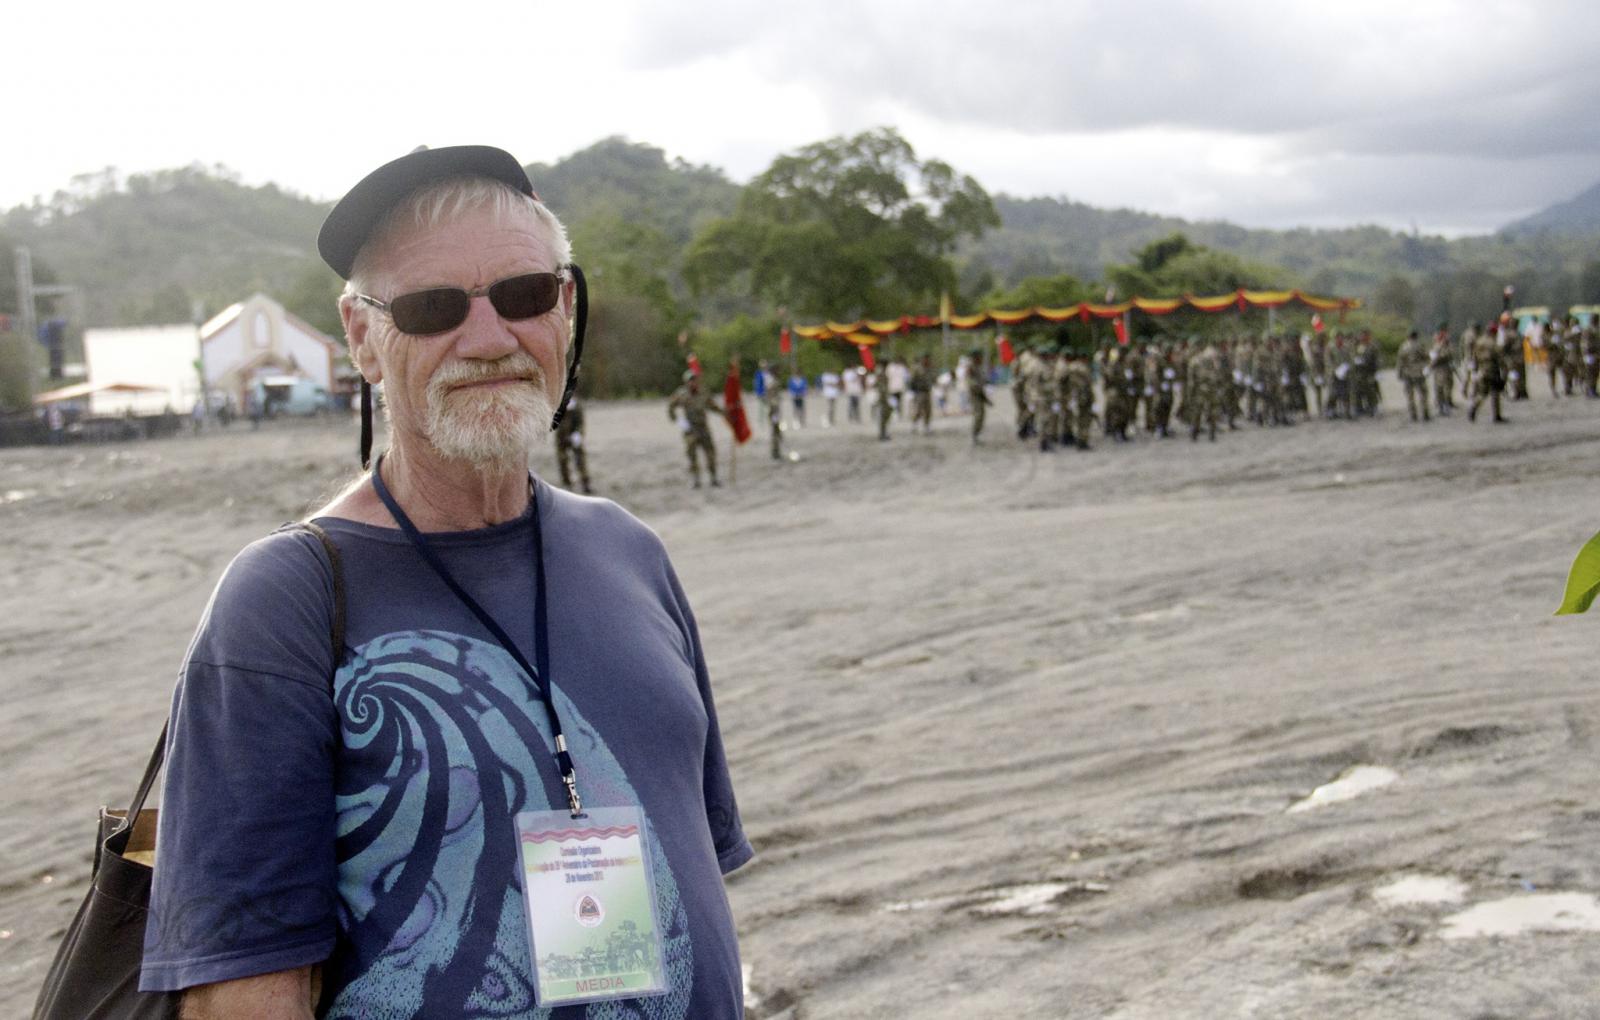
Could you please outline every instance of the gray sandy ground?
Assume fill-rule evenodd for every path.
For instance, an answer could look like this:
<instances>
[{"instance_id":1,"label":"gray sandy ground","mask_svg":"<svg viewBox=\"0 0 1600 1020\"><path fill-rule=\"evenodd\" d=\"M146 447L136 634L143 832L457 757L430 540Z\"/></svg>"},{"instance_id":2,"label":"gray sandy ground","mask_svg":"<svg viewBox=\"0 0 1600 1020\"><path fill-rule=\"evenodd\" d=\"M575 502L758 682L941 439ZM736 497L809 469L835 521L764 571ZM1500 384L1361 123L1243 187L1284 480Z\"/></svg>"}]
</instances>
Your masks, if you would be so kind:
<instances>
[{"instance_id":1,"label":"gray sandy ground","mask_svg":"<svg viewBox=\"0 0 1600 1020\"><path fill-rule=\"evenodd\" d=\"M1593 668L1600 619L1552 617L1572 554L1600 525L1595 480L1600 402L1536 400L1511 406L1512 426L1410 425L1392 410L1377 422L1241 430L1213 445L1176 439L1043 457L1008 438L1009 398L999 390L989 443L972 449L963 418L940 419L935 435L876 443L864 426L791 433L800 462L771 463L754 442L740 454L736 485L689 491L677 438L658 403L589 406L596 485L662 533L698 612L746 827L761 856L729 881L755 1017L1505 1017L1599 1016L1600 933L1443 940L1441 917L1470 903L1534 891L1600 892L1600 701ZM87 878L94 808L126 799L166 709L176 667L213 582L237 548L330 494L353 464L354 426L287 426L135 445L0 451L0 694L0 771L5 789L0 861L0 1016L23 1016ZM1399 780L1355 800L1290 815L1286 807L1357 763L1390 767ZM1373 889L1411 873L1456 876L1470 891L1462 906L1383 906ZM1031 906L1003 904L1008 889L1047 883Z\"/></svg>"}]
</instances>

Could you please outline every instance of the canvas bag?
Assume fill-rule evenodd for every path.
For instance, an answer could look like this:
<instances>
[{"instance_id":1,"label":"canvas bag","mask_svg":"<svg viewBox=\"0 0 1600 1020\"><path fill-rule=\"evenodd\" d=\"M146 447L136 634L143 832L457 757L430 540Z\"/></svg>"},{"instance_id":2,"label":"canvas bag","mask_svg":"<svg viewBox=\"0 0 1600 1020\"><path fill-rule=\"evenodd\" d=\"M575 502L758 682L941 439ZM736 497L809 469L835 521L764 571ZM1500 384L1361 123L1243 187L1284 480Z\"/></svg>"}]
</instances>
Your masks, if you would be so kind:
<instances>
[{"instance_id":1,"label":"canvas bag","mask_svg":"<svg viewBox=\"0 0 1600 1020\"><path fill-rule=\"evenodd\" d=\"M127 811L100 808L91 885L59 947L34 1008L33 1020L176 1020L182 992L140 992L138 988L153 870L158 811L142 808L164 761L167 732L165 724ZM341 658L344 645L345 595L339 552L324 530L307 522L285 526L285 530L306 530L319 539L327 555L333 576L334 607L329 629L336 664Z\"/></svg>"}]
</instances>

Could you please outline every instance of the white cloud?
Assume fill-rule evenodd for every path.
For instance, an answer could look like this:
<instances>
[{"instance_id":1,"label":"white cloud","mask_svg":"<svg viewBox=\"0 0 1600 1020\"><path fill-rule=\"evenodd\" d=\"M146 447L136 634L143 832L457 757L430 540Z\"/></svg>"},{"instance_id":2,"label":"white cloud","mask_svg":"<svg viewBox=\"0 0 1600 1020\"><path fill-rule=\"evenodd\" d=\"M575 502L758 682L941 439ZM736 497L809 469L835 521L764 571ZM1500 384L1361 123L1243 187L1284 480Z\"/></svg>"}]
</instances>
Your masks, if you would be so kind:
<instances>
[{"instance_id":1,"label":"white cloud","mask_svg":"<svg viewBox=\"0 0 1600 1020\"><path fill-rule=\"evenodd\" d=\"M504 0L401 14L392 5L283 3L271 11L189 0L142 8L94 0L87 7L32 5L15 15L17 38L72 40L59 46L21 46L9 71L38 86L14 120L10 148L27 155L0 163L0 207L63 187L73 174L113 164L128 172L197 162L230 164L250 182L272 181L322 198L335 196L374 164L420 144L490 141L529 161L553 161L606 135L620 134L747 179L783 150L886 123L899 127L924 155L941 157L997 192L1068 195L1088 202L1260 224L1377 222L1481 230L1577 192L1600 176L1599 5L1577 0L1350 0L1334 6L1258 0L1091 3L1086 0L1017 0L979 5L951 0L815 0L803 6L716 0L539 7Z\"/></svg>"}]
</instances>

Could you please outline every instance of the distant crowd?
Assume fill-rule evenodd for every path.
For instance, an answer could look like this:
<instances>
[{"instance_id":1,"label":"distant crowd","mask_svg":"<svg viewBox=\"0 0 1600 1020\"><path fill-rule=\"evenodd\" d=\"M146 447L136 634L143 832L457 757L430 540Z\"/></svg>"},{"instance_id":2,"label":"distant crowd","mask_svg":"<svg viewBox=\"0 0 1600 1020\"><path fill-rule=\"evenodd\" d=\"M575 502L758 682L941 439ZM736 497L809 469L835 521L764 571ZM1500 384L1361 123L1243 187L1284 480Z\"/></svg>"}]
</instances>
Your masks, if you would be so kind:
<instances>
[{"instance_id":1,"label":"distant crowd","mask_svg":"<svg viewBox=\"0 0 1600 1020\"><path fill-rule=\"evenodd\" d=\"M753 393L762 411L772 458L782 458L785 431L875 424L880 441L890 440L897 421L914 433L931 433L934 416L970 415L970 442L984 443L994 385L1010 388L1015 438L1048 452L1059 449L1091 450L1100 440L1127 444L1139 434L1164 439L1186 431L1194 441L1251 423L1259 427L1285 427L1316 419L1355 421L1378 416L1384 399L1377 380L1383 358L1371 334L1318 331L1295 336L1269 335L1103 345L1092 353L1050 345L1025 346L1005 365L993 363L980 349L965 353L951 369L935 370L930 355L820 373L814 380L763 361L754 375ZM1509 315L1453 333L1445 323L1427 340L1414 330L1399 347L1393 363L1412 422L1450 416L1464 405L1470 422L1482 411L1494 422L1506 421L1504 402L1529 399L1531 374L1546 374L1551 397L1596 397L1600 374L1600 334L1594 325L1559 319L1521 333ZM708 414L730 415L696 372L686 372L683 384L669 399L668 414L683 434L693 484L700 485L700 460L705 461L712 485L718 484Z\"/></svg>"}]
</instances>

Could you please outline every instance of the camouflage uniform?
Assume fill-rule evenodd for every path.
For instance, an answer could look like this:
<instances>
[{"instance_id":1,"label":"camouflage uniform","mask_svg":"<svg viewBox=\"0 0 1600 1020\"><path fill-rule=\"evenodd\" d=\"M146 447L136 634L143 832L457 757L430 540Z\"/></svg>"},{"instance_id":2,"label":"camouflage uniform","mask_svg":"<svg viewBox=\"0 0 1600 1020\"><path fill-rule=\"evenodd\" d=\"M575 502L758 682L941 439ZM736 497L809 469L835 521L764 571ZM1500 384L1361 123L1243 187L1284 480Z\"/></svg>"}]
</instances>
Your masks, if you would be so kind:
<instances>
[{"instance_id":1,"label":"camouflage uniform","mask_svg":"<svg viewBox=\"0 0 1600 1020\"><path fill-rule=\"evenodd\" d=\"M1093 419L1093 405L1094 399L1092 371L1088 362L1082 356L1075 356L1069 362L1067 372L1067 397L1071 413L1072 431L1076 447L1080 450L1090 450L1088 439Z\"/></svg>"},{"instance_id":2,"label":"camouflage uniform","mask_svg":"<svg viewBox=\"0 0 1600 1020\"><path fill-rule=\"evenodd\" d=\"M1210 441L1215 441L1217 425L1225 396L1223 383L1224 363L1219 349L1208 346L1190 359L1185 401L1190 410L1191 440L1196 441L1203 426L1208 429Z\"/></svg>"},{"instance_id":3,"label":"camouflage uniform","mask_svg":"<svg viewBox=\"0 0 1600 1020\"><path fill-rule=\"evenodd\" d=\"M1033 409L1027 397L1028 380L1037 370L1039 360L1037 354L1031 349L1024 349L1015 362L1014 374L1011 387L1017 410L1017 433L1019 439L1026 439L1034 435L1037 427Z\"/></svg>"},{"instance_id":4,"label":"camouflage uniform","mask_svg":"<svg viewBox=\"0 0 1600 1020\"><path fill-rule=\"evenodd\" d=\"M1469 420L1475 421L1477 411L1486 398L1491 401L1495 422L1505 421L1501 413L1501 395L1505 387L1503 364L1493 331L1486 331L1475 338L1472 354L1476 387L1473 401L1469 409Z\"/></svg>"},{"instance_id":5,"label":"camouflage uniform","mask_svg":"<svg viewBox=\"0 0 1600 1020\"><path fill-rule=\"evenodd\" d=\"M911 394L913 407L911 424L914 432L920 421L924 435L931 434L932 392L934 381L934 374L927 357L923 357L909 377L908 387Z\"/></svg>"},{"instance_id":6,"label":"camouflage uniform","mask_svg":"<svg viewBox=\"0 0 1600 1020\"><path fill-rule=\"evenodd\" d=\"M1328 353L1330 388L1328 417L1353 419L1352 397L1353 369L1351 352L1346 348L1343 335L1335 338L1333 346Z\"/></svg>"},{"instance_id":7,"label":"camouflage uniform","mask_svg":"<svg viewBox=\"0 0 1600 1020\"><path fill-rule=\"evenodd\" d=\"M1060 434L1060 422L1059 403L1056 398L1055 357L1053 352L1046 351L1026 381L1025 396L1038 431L1039 445L1042 451L1053 447Z\"/></svg>"},{"instance_id":8,"label":"camouflage uniform","mask_svg":"<svg viewBox=\"0 0 1600 1020\"><path fill-rule=\"evenodd\" d=\"M778 384L775 374L768 372L761 398L762 406L767 419L769 430L771 459L778 460L782 458L782 399L784 391Z\"/></svg>"},{"instance_id":9,"label":"camouflage uniform","mask_svg":"<svg viewBox=\"0 0 1600 1020\"><path fill-rule=\"evenodd\" d=\"M1498 343L1505 389L1510 395L1512 400L1523 400L1528 398L1526 386L1526 368L1523 342L1509 318L1503 321L1499 332Z\"/></svg>"},{"instance_id":10,"label":"camouflage uniform","mask_svg":"<svg viewBox=\"0 0 1600 1020\"><path fill-rule=\"evenodd\" d=\"M1240 401L1242 374L1235 359L1230 343L1222 342L1217 349L1220 373L1220 415L1225 417L1230 430L1236 428L1234 420L1240 413Z\"/></svg>"},{"instance_id":11,"label":"camouflage uniform","mask_svg":"<svg viewBox=\"0 0 1600 1020\"><path fill-rule=\"evenodd\" d=\"M1269 338L1258 349L1255 367L1256 391L1260 396L1257 424L1287 425L1282 404L1282 363L1278 344L1275 338Z\"/></svg>"},{"instance_id":12,"label":"camouflage uniform","mask_svg":"<svg viewBox=\"0 0 1600 1020\"><path fill-rule=\"evenodd\" d=\"M1515 330L1513 322L1508 321L1502 333L1502 349L1505 366L1506 386L1512 393L1512 399L1520 401L1528 399L1526 350L1522 337Z\"/></svg>"},{"instance_id":13,"label":"camouflage uniform","mask_svg":"<svg viewBox=\"0 0 1600 1020\"><path fill-rule=\"evenodd\" d=\"M1546 327L1543 348L1549 385L1552 397L1557 397L1561 394L1557 376L1565 375L1570 384L1570 372L1566 372L1565 330L1557 323L1553 323Z\"/></svg>"},{"instance_id":14,"label":"camouflage uniform","mask_svg":"<svg viewBox=\"0 0 1600 1020\"><path fill-rule=\"evenodd\" d=\"M1567 330L1561 340L1564 390L1565 395L1570 396L1574 395L1574 383L1581 393L1586 387L1587 374L1582 341L1583 333L1575 321L1569 321Z\"/></svg>"},{"instance_id":15,"label":"camouflage uniform","mask_svg":"<svg viewBox=\"0 0 1600 1020\"><path fill-rule=\"evenodd\" d=\"M1593 324L1583 330L1582 354L1585 371L1585 384L1584 391L1586 396L1593 398L1600 394L1596 384L1600 384L1600 330Z\"/></svg>"},{"instance_id":16,"label":"camouflage uniform","mask_svg":"<svg viewBox=\"0 0 1600 1020\"><path fill-rule=\"evenodd\" d=\"M968 395L973 417L971 439L977 444L985 422L986 408L993 404L986 392L986 372L981 358L975 355L971 359L967 376Z\"/></svg>"},{"instance_id":17,"label":"camouflage uniform","mask_svg":"<svg viewBox=\"0 0 1600 1020\"><path fill-rule=\"evenodd\" d=\"M1177 374L1173 384L1177 394L1175 418L1186 425L1191 421L1189 373L1191 363L1196 353L1187 340L1183 340L1180 344L1172 360L1172 366Z\"/></svg>"},{"instance_id":18,"label":"camouflage uniform","mask_svg":"<svg viewBox=\"0 0 1600 1020\"><path fill-rule=\"evenodd\" d=\"M587 470L584 433L584 411L576 394L569 403L554 433L559 472L562 485L568 489L572 488L571 466L575 466L581 483L581 491L586 494L592 493L590 478Z\"/></svg>"},{"instance_id":19,"label":"camouflage uniform","mask_svg":"<svg viewBox=\"0 0 1600 1020\"><path fill-rule=\"evenodd\" d=\"M1285 338L1281 346L1282 374L1282 400L1285 413L1297 412L1308 419L1310 414L1306 390L1307 376L1305 354L1297 338Z\"/></svg>"},{"instance_id":20,"label":"camouflage uniform","mask_svg":"<svg viewBox=\"0 0 1600 1020\"><path fill-rule=\"evenodd\" d=\"M1357 344L1352 356L1352 374L1351 397L1358 414L1373 416L1377 414L1380 396L1377 380L1379 365L1379 355L1377 346L1368 334L1363 333Z\"/></svg>"},{"instance_id":21,"label":"camouflage uniform","mask_svg":"<svg viewBox=\"0 0 1600 1020\"><path fill-rule=\"evenodd\" d=\"M716 454L708 423L708 412L722 413L722 409L709 394L701 391L694 379L687 380L670 396L667 411L669 420L677 421L682 432L693 488L701 487L699 461L699 453L704 452L711 484L714 488L720 485L716 473Z\"/></svg>"},{"instance_id":22,"label":"camouflage uniform","mask_svg":"<svg viewBox=\"0 0 1600 1020\"><path fill-rule=\"evenodd\" d=\"M1428 353L1428 371L1432 378L1435 406L1440 416L1447 416L1454 408L1452 388L1455 373L1453 353L1450 344L1448 331L1443 329L1435 335L1433 344Z\"/></svg>"},{"instance_id":23,"label":"camouflage uniform","mask_svg":"<svg viewBox=\"0 0 1600 1020\"><path fill-rule=\"evenodd\" d=\"M1419 404L1421 421L1430 420L1426 392L1427 368L1427 356L1424 352L1417 334L1413 331L1399 347L1396 357L1396 374L1404 387L1409 415L1413 423L1419 419Z\"/></svg>"},{"instance_id":24,"label":"camouflage uniform","mask_svg":"<svg viewBox=\"0 0 1600 1020\"><path fill-rule=\"evenodd\" d=\"M1240 381L1242 388L1244 418L1260 423L1261 386L1258 373L1259 347L1255 340L1248 339L1237 348L1237 358L1236 365L1241 375Z\"/></svg>"},{"instance_id":25,"label":"camouflage uniform","mask_svg":"<svg viewBox=\"0 0 1600 1020\"><path fill-rule=\"evenodd\" d=\"M1316 413L1319 418L1325 415L1324 393L1328 383L1328 339L1319 332L1311 335L1306 344L1307 366L1309 381L1314 391L1316 403Z\"/></svg>"},{"instance_id":26,"label":"camouflage uniform","mask_svg":"<svg viewBox=\"0 0 1600 1020\"><path fill-rule=\"evenodd\" d=\"M1153 403L1154 429L1161 437L1170 436L1170 425L1173 413L1176 388L1179 374L1175 362L1175 352L1156 350L1147 364L1147 382L1154 391Z\"/></svg>"},{"instance_id":27,"label":"camouflage uniform","mask_svg":"<svg viewBox=\"0 0 1600 1020\"><path fill-rule=\"evenodd\" d=\"M886 441L890 438L888 428L894 411L887 373L885 365L880 365L875 377L874 390L876 398L875 413L878 424L878 437L880 441Z\"/></svg>"},{"instance_id":28,"label":"camouflage uniform","mask_svg":"<svg viewBox=\"0 0 1600 1020\"><path fill-rule=\"evenodd\" d=\"M1127 429L1134 424L1143 387L1143 366L1141 360L1132 352L1124 348L1119 353L1113 372L1113 378L1118 394L1115 435L1117 439L1128 440Z\"/></svg>"},{"instance_id":29,"label":"camouflage uniform","mask_svg":"<svg viewBox=\"0 0 1600 1020\"><path fill-rule=\"evenodd\" d=\"M1463 331L1458 343L1458 359L1463 366L1461 392L1463 399L1470 402L1475 396L1477 368L1475 354L1476 344L1479 334L1478 326L1474 324Z\"/></svg>"}]
</instances>

